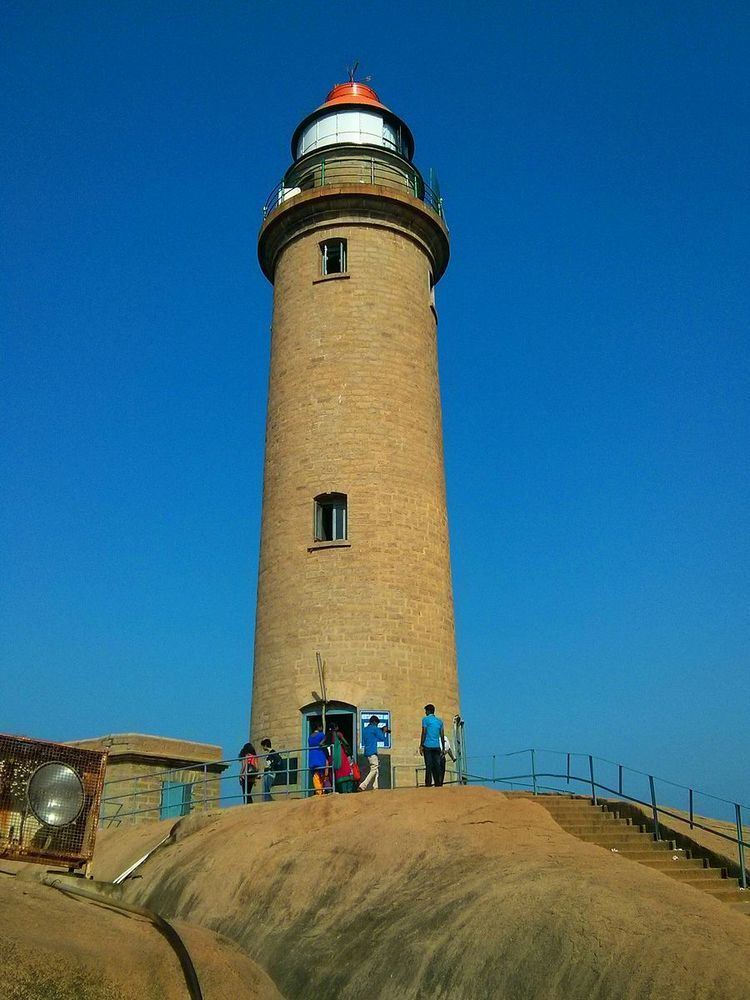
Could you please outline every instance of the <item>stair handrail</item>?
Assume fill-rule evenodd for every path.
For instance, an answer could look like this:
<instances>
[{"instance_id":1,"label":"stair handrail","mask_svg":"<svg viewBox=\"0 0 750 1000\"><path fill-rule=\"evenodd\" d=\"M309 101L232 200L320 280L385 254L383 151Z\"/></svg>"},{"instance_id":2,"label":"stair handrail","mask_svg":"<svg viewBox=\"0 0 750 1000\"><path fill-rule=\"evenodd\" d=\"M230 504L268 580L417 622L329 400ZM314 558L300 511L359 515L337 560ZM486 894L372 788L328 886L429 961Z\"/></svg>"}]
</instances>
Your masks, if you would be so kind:
<instances>
[{"instance_id":1,"label":"stair handrail","mask_svg":"<svg viewBox=\"0 0 750 1000\"><path fill-rule=\"evenodd\" d=\"M531 780L531 784L526 786L536 795L540 787L549 791L560 792L560 788L539 784L539 779L556 779L568 783L575 781L589 786L592 803L597 804L597 791L608 793L651 810L653 819L653 836L656 841L661 840L659 813L681 822L688 822L690 829L697 828L736 845L742 889L747 889L748 875L745 862L745 848L750 849L750 843L745 837L742 815L742 808L750 810L750 806L672 781L606 758L575 752L552 750L548 748L525 748L525 749L487 755L472 755L468 757L465 778L467 782L506 784ZM693 806L695 793L734 807L735 817L735 834L731 835L696 820ZM658 804L656 790L656 780L689 793L689 819L669 808ZM496 757L509 758L525 754L530 755L531 767L530 773L496 776ZM649 779L650 801L626 793L623 786L624 771ZM537 770L536 756L543 753L564 756L566 760L566 774ZM595 773L595 765L598 761L618 768L618 788L614 789L598 780ZM492 759L492 776L472 774L468 761L488 758ZM586 758L589 766L589 775L584 778L572 773L571 760L578 757Z\"/></svg>"}]
</instances>

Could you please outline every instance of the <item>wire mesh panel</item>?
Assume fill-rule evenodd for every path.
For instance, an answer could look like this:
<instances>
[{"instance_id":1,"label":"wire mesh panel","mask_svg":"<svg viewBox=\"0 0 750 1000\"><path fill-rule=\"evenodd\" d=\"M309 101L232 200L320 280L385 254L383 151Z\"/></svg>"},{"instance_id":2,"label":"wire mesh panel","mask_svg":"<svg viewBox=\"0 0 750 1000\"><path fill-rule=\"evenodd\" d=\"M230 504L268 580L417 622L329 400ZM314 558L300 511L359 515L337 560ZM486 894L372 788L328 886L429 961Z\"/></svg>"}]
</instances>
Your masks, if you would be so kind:
<instances>
[{"instance_id":1,"label":"wire mesh panel","mask_svg":"<svg viewBox=\"0 0 750 1000\"><path fill-rule=\"evenodd\" d=\"M93 854L107 756L106 752L78 748L0 733L0 857L21 861L44 863L54 862L77 868L89 862Z\"/></svg>"}]
</instances>

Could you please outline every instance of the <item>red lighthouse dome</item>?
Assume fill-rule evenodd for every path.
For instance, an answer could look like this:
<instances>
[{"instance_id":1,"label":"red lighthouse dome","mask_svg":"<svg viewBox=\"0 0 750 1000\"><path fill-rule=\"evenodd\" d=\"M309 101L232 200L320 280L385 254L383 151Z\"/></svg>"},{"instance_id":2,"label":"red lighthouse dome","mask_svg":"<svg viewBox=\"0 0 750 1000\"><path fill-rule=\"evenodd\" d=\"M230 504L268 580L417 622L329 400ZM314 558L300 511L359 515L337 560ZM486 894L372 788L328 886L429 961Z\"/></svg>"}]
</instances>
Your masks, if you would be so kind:
<instances>
[{"instance_id":1,"label":"red lighthouse dome","mask_svg":"<svg viewBox=\"0 0 750 1000\"><path fill-rule=\"evenodd\" d=\"M339 104L352 103L362 105L366 104L385 110L389 110L381 103L376 91L365 84L352 81L344 83L335 85L326 97L325 106Z\"/></svg>"}]
</instances>

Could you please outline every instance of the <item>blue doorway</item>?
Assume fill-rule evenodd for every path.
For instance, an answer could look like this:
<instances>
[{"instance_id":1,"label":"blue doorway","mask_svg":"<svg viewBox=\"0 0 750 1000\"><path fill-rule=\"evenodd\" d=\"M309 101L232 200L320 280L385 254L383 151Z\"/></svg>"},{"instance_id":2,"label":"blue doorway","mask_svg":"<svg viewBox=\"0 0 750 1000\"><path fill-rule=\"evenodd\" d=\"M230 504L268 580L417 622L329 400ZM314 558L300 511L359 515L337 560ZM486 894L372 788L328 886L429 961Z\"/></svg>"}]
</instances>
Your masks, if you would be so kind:
<instances>
[{"instance_id":1,"label":"blue doorway","mask_svg":"<svg viewBox=\"0 0 750 1000\"><path fill-rule=\"evenodd\" d=\"M357 707L346 703L329 701L325 705L321 702L312 703L301 709L302 719L302 739L301 746L307 748L313 725L317 723L323 723L325 714L325 726L326 730L332 723L337 726L347 745L350 753L356 761L358 749L357 744L358 739L357 726ZM307 790L308 794L312 794L313 785L307 758L307 753L305 749L304 758L304 773L301 778L300 783L303 789Z\"/></svg>"}]
</instances>

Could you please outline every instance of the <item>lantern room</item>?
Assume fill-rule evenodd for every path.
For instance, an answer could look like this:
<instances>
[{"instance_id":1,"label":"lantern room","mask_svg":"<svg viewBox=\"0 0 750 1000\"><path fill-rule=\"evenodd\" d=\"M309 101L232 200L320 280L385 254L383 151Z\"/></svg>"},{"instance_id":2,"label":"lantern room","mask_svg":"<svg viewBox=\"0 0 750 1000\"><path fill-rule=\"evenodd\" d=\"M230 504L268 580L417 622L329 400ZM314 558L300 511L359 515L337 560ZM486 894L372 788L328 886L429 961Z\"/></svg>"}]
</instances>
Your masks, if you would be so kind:
<instances>
[{"instance_id":1,"label":"lantern room","mask_svg":"<svg viewBox=\"0 0 750 1000\"><path fill-rule=\"evenodd\" d=\"M436 185L428 186L413 161L414 139L406 123L386 107L373 89L365 84L351 80L333 87L322 105L306 116L294 131L291 143L293 162L266 200L263 209L263 220L301 194L316 188L362 185L397 190L424 202L444 220L443 203Z\"/></svg>"},{"instance_id":2,"label":"lantern room","mask_svg":"<svg viewBox=\"0 0 750 1000\"><path fill-rule=\"evenodd\" d=\"M406 124L381 103L375 91L365 84L351 81L334 87L328 95L325 103L305 118L296 129L292 141L292 154L295 160L323 148L338 145L348 145L378 147L397 154L410 161L413 157L414 147L413 137Z\"/></svg>"}]
</instances>

